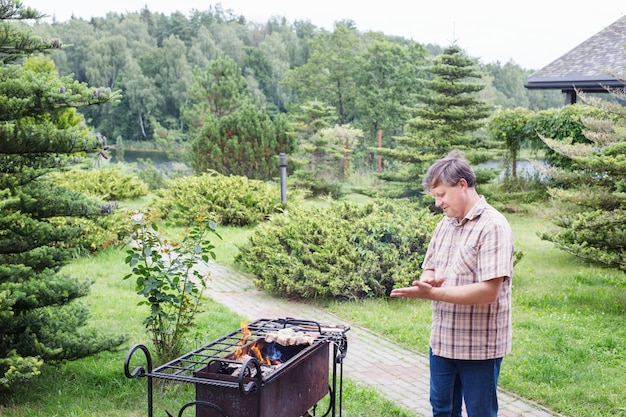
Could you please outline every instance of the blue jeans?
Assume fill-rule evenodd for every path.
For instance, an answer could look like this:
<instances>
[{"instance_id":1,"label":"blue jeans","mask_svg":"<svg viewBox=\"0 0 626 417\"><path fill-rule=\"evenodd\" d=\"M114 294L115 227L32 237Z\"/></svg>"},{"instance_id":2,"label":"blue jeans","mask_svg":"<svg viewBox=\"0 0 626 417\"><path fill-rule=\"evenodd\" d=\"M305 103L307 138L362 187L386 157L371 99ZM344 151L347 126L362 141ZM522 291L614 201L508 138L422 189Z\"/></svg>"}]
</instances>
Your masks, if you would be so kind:
<instances>
[{"instance_id":1,"label":"blue jeans","mask_svg":"<svg viewBox=\"0 0 626 417\"><path fill-rule=\"evenodd\" d=\"M433 417L461 417L463 400L469 417L497 417L498 410L497 389L498 380L502 358L486 360L459 360L449 359L433 355L431 349L430 354L430 400L433 411Z\"/></svg>"}]
</instances>

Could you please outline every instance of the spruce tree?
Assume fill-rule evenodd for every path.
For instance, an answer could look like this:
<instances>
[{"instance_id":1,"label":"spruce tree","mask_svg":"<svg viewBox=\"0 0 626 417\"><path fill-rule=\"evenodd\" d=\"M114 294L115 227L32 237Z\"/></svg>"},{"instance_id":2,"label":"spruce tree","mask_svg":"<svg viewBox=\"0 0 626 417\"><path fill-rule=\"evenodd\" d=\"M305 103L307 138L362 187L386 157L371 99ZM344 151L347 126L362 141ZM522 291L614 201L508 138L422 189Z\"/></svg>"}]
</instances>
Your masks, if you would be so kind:
<instances>
[{"instance_id":1,"label":"spruce tree","mask_svg":"<svg viewBox=\"0 0 626 417\"><path fill-rule=\"evenodd\" d=\"M430 163L454 149L462 151L471 162L477 162L484 158L480 150L486 147L483 139L474 134L483 124L489 113L487 105L474 95L485 86L475 80L480 79L477 62L471 58L459 47L453 44L436 57L428 69L429 78L423 81L424 85L423 93L416 94L419 105L413 109L413 116L409 121L402 136L396 138L396 147L376 150L386 160L390 159L394 162L393 169L387 171L380 176L387 181L400 183L402 193L406 195L414 195L419 193L421 178Z\"/></svg>"},{"instance_id":2,"label":"spruce tree","mask_svg":"<svg viewBox=\"0 0 626 417\"><path fill-rule=\"evenodd\" d=\"M37 376L43 363L67 359L75 359L117 346L123 341L122 337L103 337L86 330L88 313L77 299L88 294L89 282L59 273L76 248L73 240L81 230L72 226L72 218L98 215L98 205L78 193L57 187L47 180L46 174L84 159L87 153L97 151L103 146L77 112L76 107L100 104L116 99L118 95L105 88L91 88L68 77L60 77L54 68L53 62L41 54L49 49L63 47L58 39L46 40L36 37L17 21L43 17L36 10L24 7L18 0L0 0L0 128L0 302L0 387L10 388L15 382Z\"/></svg>"}]
</instances>

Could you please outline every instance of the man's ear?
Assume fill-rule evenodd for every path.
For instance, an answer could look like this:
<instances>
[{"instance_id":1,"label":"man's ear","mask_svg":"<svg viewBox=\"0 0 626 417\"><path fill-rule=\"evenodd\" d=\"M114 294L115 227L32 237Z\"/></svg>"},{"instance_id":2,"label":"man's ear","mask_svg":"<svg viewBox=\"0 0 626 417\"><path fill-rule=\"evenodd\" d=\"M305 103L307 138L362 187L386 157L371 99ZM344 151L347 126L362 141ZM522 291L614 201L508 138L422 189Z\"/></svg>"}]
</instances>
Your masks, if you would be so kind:
<instances>
[{"instance_id":1,"label":"man's ear","mask_svg":"<svg viewBox=\"0 0 626 417\"><path fill-rule=\"evenodd\" d=\"M458 181L457 185L460 185L462 189L463 188L468 188L468 184L466 180L463 178L462 178Z\"/></svg>"}]
</instances>

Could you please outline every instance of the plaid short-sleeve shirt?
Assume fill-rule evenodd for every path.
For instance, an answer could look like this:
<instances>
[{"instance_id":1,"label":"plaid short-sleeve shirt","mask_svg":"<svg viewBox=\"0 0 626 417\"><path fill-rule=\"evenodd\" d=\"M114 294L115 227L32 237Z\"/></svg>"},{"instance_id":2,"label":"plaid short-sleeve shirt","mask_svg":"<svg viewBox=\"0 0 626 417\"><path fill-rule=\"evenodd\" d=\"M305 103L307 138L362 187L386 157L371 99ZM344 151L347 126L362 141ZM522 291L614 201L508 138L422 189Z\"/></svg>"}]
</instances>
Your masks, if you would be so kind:
<instances>
[{"instance_id":1,"label":"plaid short-sleeve shirt","mask_svg":"<svg viewBox=\"0 0 626 417\"><path fill-rule=\"evenodd\" d=\"M479 360L501 358L510 352L512 339L511 316L511 281L513 270L513 259L514 243L511 229L505 217L491 206L482 197L463 219L445 217L437 226L431 240L422 266L423 270L434 270L436 278L445 278L444 286L460 286L505 276L496 304L472 305L460 305L437 301L433 301L432 327L430 344L433 354L450 359Z\"/></svg>"}]
</instances>

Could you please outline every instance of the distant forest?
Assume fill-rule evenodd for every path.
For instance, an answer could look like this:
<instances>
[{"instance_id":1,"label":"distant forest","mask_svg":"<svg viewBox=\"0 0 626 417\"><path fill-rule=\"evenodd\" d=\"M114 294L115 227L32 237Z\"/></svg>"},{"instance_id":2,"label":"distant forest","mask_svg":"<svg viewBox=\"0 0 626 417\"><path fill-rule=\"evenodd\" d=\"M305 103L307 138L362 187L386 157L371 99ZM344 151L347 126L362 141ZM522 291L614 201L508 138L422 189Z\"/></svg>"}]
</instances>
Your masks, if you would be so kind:
<instances>
[{"instance_id":1,"label":"distant forest","mask_svg":"<svg viewBox=\"0 0 626 417\"><path fill-rule=\"evenodd\" d=\"M60 75L68 75L95 88L102 87L120 91L124 97L117 105L89 107L81 110L92 127L112 140L122 139L126 142L156 142L159 136L184 141L187 127L181 113L194 102L194 89L209 76L215 77L215 61L227 59L234 62L241 92L272 115L287 114L307 102L319 101L336 109L334 123L347 124L364 131L367 137L373 138L379 128L390 134L399 134L407 120L391 117L372 126L372 113L389 113L411 105L412 96L400 97L418 91L424 75L423 68L448 45L421 44L409 39L372 32L360 32L351 20L336 22L333 32L317 27L310 21L288 21L283 18L271 18L266 23L252 22L223 8L219 4L204 11L195 10L186 15L179 12L168 15L152 12L147 8L128 14L109 13L106 17L87 20L73 18L65 22L37 22L32 25L36 34L46 39L58 39L63 47L50 54ZM523 84L531 72L512 62L480 63L480 57L475 57L485 88L477 94L492 109L523 107L536 110L562 106L564 99L559 91L528 91ZM377 96L383 89L398 97L397 103Z\"/></svg>"}]
</instances>

